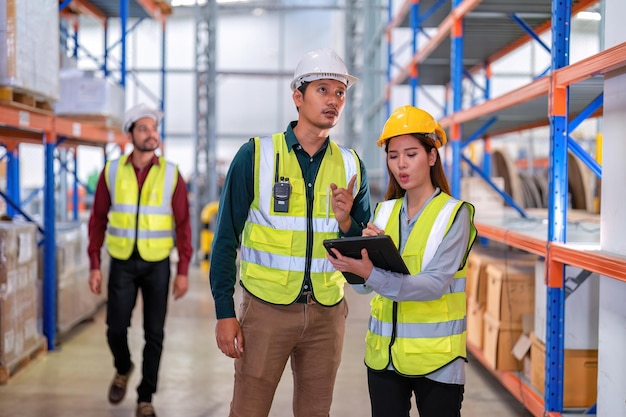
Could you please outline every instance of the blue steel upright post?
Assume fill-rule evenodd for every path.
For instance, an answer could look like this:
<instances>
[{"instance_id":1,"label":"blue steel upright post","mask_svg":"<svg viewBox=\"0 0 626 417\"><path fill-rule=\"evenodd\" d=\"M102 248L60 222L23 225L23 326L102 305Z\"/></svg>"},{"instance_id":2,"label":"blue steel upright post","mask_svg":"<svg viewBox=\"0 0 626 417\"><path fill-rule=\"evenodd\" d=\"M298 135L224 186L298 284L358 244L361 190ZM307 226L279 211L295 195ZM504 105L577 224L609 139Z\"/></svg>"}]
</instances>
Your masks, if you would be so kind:
<instances>
[{"instance_id":1,"label":"blue steel upright post","mask_svg":"<svg viewBox=\"0 0 626 417\"><path fill-rule=\"evenodd\" d=\"M44 193L44 224L45 238L44 245L43 292L43 329L44 333L47 338L48 350L54 350L56 345L57 303L56 251L55 214L55 187L54 164L55 135L50 132L46 132L43 136L43 143L45 151L45 156L44 160L45 168Z\"/></svg>"},{"instance_id":2,"label":"blue steel upright post","mask_svg":"<svg viewBox=\"0 0 626 417\"><path fill-rule=\"evenodd\" d=\"M21 200L20 194L19 163L18 144L9 144L7 147L7 179L6 188L8 197L14 202L19 205ZM17 210L15 210L11 204L7 204L6 207L8 216L11 218L17 214Z\"/></svg>"},{"instance_id":3,"label":"blue steel upright post","mask_svg":"<svg viewBox=\"0 0 626 417\"><path fill-rule=\"evenodd\" d=\"M555 71L569 64L569 55L571 0L552 0L552 79L549 102L550 136L550 153L548 217L548 242L566 242L566 224L568 193L568 171L567 167L568 149L567 143L568 133L568 87L556 85L554 78ZM563 408L564 318L564 289L561 269L561 279L548 279L547 294L547 303L545 385L544 403L546 411L561 413Z\"/></svg>"},{"instance_id":4,"label":"blue steel upright post","mask_svg":"<svg viewBox=\"0 0 626 417\"><path fill-rule=\"evenodd\" d=\"M451 82L453 90L453 114L462 110L462 85L463 63L463 19L458 19L454 21L451 37ZM451 130L451 139L449 143L452 149L451 186L452 196L460 198L461 159L461 129L459 124L453 122ZM452 0L453 10L460 5L461 0Z\"/></svg>"},{"instance_id":5,"label":"blue steel upright post","mask_svg":"<svg viewBox=\"0 0 626 417\"><path fill-rule=\"evenodd\" d=\"M119 9L121 32L121 41L120 64L120 84L122 87L126 87L126 30L128 18L129 10L129 0L119 0Z\"/></svg>"},{"instance_id":6,"label":"blue steel upright post","mask_svg":"<svg viewBox=\"0 0 626 417\"><path fill-rule=\"evenodd\" d=\"M413 1L410 8L410 26L412 30L412 57L416 54L418 47L417 40L418 42L419 24L420 26L419 17L419 1ZM417 96L417 91L419 86L418 69L418 63L411 63L409 78L409 81L411 89L411 104L417 107L418 103Z\"/></svg>"}]
</instances>

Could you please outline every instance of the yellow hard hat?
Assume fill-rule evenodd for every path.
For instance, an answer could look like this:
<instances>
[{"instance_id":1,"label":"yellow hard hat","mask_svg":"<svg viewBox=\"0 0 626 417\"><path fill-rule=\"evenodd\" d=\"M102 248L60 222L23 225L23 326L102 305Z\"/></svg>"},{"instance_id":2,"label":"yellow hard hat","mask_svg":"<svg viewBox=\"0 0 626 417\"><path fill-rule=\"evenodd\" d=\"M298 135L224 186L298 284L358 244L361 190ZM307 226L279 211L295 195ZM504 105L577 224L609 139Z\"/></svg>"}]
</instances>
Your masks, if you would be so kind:
<instances>
[{"instance_id":1,"label":"yellow hard hat","mask_svg":"<svg viewBox=\"0 0 626 417\"><path fill-rule=\"evenodd\" d=\"M413 106L407 105L395 109L384 125L382 132L376 144L380 147L384 146L387 141L393 137L408 134L422 134L432 139L436 148L444 146L447 142L447 137L445 132L439 123L427 112Z\"/></svg>"}]
</instances>

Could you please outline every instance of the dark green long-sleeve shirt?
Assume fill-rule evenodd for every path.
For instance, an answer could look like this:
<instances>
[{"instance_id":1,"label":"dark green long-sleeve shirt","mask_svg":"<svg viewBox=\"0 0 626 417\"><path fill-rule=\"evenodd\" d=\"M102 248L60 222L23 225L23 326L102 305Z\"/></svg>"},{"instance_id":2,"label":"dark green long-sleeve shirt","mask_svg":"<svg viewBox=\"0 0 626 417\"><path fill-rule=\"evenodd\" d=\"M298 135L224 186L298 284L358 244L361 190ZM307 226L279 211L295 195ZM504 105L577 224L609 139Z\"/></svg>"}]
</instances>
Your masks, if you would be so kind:
<instances>
[{"instance_id":1,"label":"dark green long-sleeve shirt","mask_svg":"<svg viewBox=\"0 0 626 417\"><path fill-rule=\"evenodd\" d=\"M215 233L211 251L210 270L210 283L215 304L217 319L236 317L233 298L237 272L236 260L242 232L248 216L249 208L254 198L254 142L250 141L241 147L233 159L226 177L220 200ZM329 142L329 137L320 149L313 156L309 156L299 144L293 130L298 122L291 122L285 133L285 139L290 152L295 152L301 168L305 182L314 184L316 175ZM355 197L351 213L352 225L346 236L360 236L363 227L371 218L370 191L365 168L361 160L361 182L359 191ZM312 192L314 187L307 187L307 198L313 200Z\"/></svg>"}]
</instances>

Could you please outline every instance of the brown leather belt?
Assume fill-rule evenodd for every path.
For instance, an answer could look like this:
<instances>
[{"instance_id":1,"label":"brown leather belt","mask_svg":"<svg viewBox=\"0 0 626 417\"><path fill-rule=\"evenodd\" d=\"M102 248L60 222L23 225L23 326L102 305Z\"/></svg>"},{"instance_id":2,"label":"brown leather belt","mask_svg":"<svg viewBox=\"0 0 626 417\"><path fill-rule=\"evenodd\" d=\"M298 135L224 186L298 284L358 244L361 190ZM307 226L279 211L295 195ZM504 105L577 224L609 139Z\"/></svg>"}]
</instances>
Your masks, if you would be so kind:
<instances>
[{"instance_id":1,"label":"brown leather belt","mask_svg":"<svg viewBox=\"0 0 626 417\"><path fill-rule=\"evenodd\" d=\"M313 300L312 292L308 291L305 291L307 292L303 292L296 300L295 303L310 304L314 304L316 303L314 299Z\"/></svg>"}]
</instances>

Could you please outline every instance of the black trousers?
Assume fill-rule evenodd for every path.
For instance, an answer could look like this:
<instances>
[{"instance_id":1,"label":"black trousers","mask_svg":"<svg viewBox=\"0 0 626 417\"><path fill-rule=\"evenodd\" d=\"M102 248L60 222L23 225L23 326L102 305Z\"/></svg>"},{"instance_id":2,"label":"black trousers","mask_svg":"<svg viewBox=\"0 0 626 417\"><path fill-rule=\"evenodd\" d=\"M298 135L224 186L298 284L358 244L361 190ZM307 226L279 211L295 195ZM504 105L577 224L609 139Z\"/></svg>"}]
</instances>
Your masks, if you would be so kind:
<instances>
[{"instance_id":1,"label":"black trousers","mask_svg":"<svg viewBox=\"0 0 626 417\"><path fill-rule=\"evenodd\" d=\"M164 329L167 307L170 277L170 263L169 258L156 262L147 262L135 255L126 261L111 259L108 287L107 318L107 340L114 359L114 365L118 373L123 374L127 373L131 365L131 358L128 342L127 332L130 326L132 313L136 303L138 291L141 290L143 305L144 348L143 353L142 379L137 388L138 402L151 402L152 396L156 391L164 334Z\"/></svg>"},{"instance_id":2,"label":"black trousers","mask_svg":"<svg viewBox=\"0 0 626 417\"><path fill-rule=\"evenodd\" d=\"M381 371L373 371L368 368L368 383L372 414L372 417L409 417L409 412L411 408L411 396L415 394L417 407L420 417L460 417L461 404L463 399L464 386L455 384L445 384L422 377L406 377L389 370Z\"/></svg>"}]
</instances>

